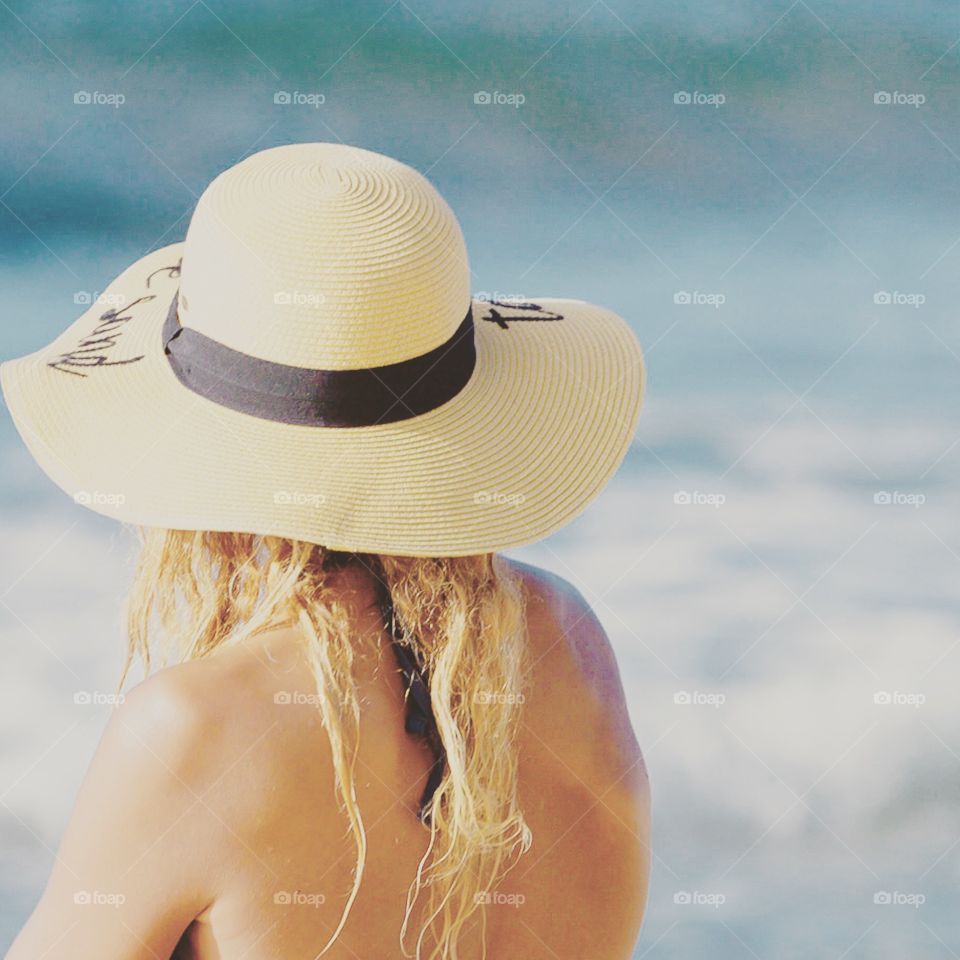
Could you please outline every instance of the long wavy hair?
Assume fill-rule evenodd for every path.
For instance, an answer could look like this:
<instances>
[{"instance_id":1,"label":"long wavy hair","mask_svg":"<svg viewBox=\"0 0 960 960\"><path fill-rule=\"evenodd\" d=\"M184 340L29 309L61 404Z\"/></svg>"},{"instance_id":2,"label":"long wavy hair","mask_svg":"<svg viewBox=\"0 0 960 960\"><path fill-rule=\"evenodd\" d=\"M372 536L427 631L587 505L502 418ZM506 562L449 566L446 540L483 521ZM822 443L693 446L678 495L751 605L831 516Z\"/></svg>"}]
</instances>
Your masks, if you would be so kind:
<instances>
[{"instance_id":1,"label":"long wavy hair","mask_svg":"<svg viewBox=\"0 0 960 960\"><path fill-rule=\"evenodd\" d=\"M258 632L286 624L298 624L317 686L317 703L332 751L338 800L356 846L354 882L334 932L319 957L338 939L360 888L366 856L366 835L355 789L360 707L352 668L354 657L342 604L330 586L333 572L351 560L362 562L389 590L396 615L427 669L435 719L446 754L445 772L429 807L430 842L409 887L404 920L398 935L403 955L432 960L457 956L457 943L464 926L505 873L530 848L532 836L518 804L516 751L504 747L515 743L520 709L489 709L490 696L513 695L522 704L528 669L523 592L518 578L495 553L450 559L342 553L301 541L252 534L137 528L139 551L126 607L129 645L120 684L121 689L135 659L140 658L147 674L156 660L181 662L210 656L225 644L242 643ZM414 908L424 887L429 893L412 955L406 946ZM481 938L486 956L486 916L480 913Z\"/></svg>"}]
</instances>

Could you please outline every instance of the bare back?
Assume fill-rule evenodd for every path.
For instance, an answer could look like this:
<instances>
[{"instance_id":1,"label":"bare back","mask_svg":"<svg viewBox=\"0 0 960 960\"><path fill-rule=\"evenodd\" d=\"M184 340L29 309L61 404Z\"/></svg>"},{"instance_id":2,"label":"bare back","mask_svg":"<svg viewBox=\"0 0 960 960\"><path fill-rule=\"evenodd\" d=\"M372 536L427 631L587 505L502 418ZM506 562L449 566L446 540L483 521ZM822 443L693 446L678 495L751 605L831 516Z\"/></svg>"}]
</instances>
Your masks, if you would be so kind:
<instances>
[{"instance_id":1,"label":"bare back","mask_svg":"<svg viewBox=\"0 0 960 960\"><path fill-rule=\"evenodd\" d=\"M184 884L183 897L195 896L198 908L184 934L172 924L166 935L180 960L259 960L315 957L335 929L352 885L356 848L336 799L330 746L313 701L315 683L294 629L261 634L254 644L166 670L141 686L144 691L153 683L159 706L140 696L138 740L171 716L179 729L188 714L190 749L165 757L163 745L151 747L179 781L128 845L128 860L158 858L162 868L206 875L206 893ZM487 956L500 960L573 959L624 960L630 956L644 910L648 866L648 792L643 762L627 718L621 685L605 635L581 597L561 580L529 566L513 563L525 585L532 672L523 704L518 744L520 801L534 844L474 916L486 915ZM345 589L355 600L356 633L372 640L359 646L355 672L361 696L360 743L355 783L368 843L363 883L342 933L326 956L334 960L377 960L402 956L399 937L409 887L429 842L429 831L416 819L417 805L433 759L423 742L404 733L403 686L384 631L361 581ZM478 921L461 940L463 958L481 957ZM29 925L9 956L13 960L34 956ZM48 959L86 957L74 943L49 950ZM68 837L60 856L67 857L85 841ZM58 899L56 881L44 898ZM405 942L409 949L416 941L416 927Z\"/></svg>"}]
</instances>

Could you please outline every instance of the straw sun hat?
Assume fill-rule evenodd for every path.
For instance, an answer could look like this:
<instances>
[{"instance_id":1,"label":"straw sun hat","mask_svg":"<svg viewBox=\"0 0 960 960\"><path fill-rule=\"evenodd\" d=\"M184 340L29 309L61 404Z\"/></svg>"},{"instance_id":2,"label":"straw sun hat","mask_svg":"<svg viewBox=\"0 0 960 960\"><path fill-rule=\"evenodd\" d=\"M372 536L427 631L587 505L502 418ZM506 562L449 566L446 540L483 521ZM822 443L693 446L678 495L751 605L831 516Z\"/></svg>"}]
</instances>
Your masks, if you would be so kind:
<instances>
[{"instance_id":1,"label":"straw sun hat","mask_svg":"<svg viewBox=\"0 0 960 960\"><path fill-rule=\"evenodd\" d=\"M645 387L639 343L624 320L605 308L572 299L538 298L505 302L471 298L468 259L459 225L448 205L420 173L388 157L343 144L309 143L274 147L253 155L216 177L200 197L184 241L149 253L128 267L83 314L47 347L0 365L0 383L15 425L42 469L77 501L102 514L139 525L274 534L346 550L417 556L454 556L490 552L539 540L579 515L615 472L631 442Z\"/></svg>"}]
</instances>

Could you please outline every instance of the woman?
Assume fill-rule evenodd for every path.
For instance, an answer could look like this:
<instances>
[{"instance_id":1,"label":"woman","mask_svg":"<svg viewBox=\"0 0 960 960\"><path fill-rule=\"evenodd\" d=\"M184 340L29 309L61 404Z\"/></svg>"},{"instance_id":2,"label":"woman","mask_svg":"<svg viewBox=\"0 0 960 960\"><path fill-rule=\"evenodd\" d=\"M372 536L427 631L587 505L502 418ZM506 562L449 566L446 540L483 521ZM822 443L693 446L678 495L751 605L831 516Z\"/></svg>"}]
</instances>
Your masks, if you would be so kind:
<instances>
[{"instance_id":1,"label":"woman","mask_svg":"<svg viewBox=\"0 0 960 960\"><path fill-rule=\"evenodd\" d=\"M216 178L200 198L184 242L145 255L113 282L104 297L48 347L0 366L0 383L18 430L44 470L80 503L137 527L143 543L129 602L130 647L124 679L135 657L162 667L129 692L110 720L76 803L46 890L7 959L286 958L628 958L643 916L648 867L648 786L610 645L589 606L569 583L497 552L544 537L572 519L600 492L630 446L645 381L639 346L624 321L602 308L576 300L471 301L465 245L451 209L421 175L395 160L342 144L285 145L255 154Z\"/></svg>"}]
</instances>

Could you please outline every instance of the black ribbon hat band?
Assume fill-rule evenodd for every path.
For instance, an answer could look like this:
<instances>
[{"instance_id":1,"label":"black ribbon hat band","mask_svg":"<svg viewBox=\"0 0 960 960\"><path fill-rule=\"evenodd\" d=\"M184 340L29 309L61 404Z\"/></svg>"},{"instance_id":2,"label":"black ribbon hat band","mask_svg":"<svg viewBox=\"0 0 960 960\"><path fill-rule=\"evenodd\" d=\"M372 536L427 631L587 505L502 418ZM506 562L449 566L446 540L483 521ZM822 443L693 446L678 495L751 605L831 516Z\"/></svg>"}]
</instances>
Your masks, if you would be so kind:
<instances>
[{"instance_id":1,"label":"black ribbon hat band","mask_svg":"<svg viewBox=\"0 0 960 960\"><path fill-rule=\"evenodd\" d=\"M162 332L164 351L176 376L186 388L220 405L264 419L299 425L338 427L368 426L405 420L428 412L456 396L470 379L476 363L473 320L470 307L454 334L444 343L422 355L384 366L345 370L323 370L286 365L254 357L224 345L191 328L181 327L178 315L178 295L174 296Z\"/></svg>"}]
</instances>

